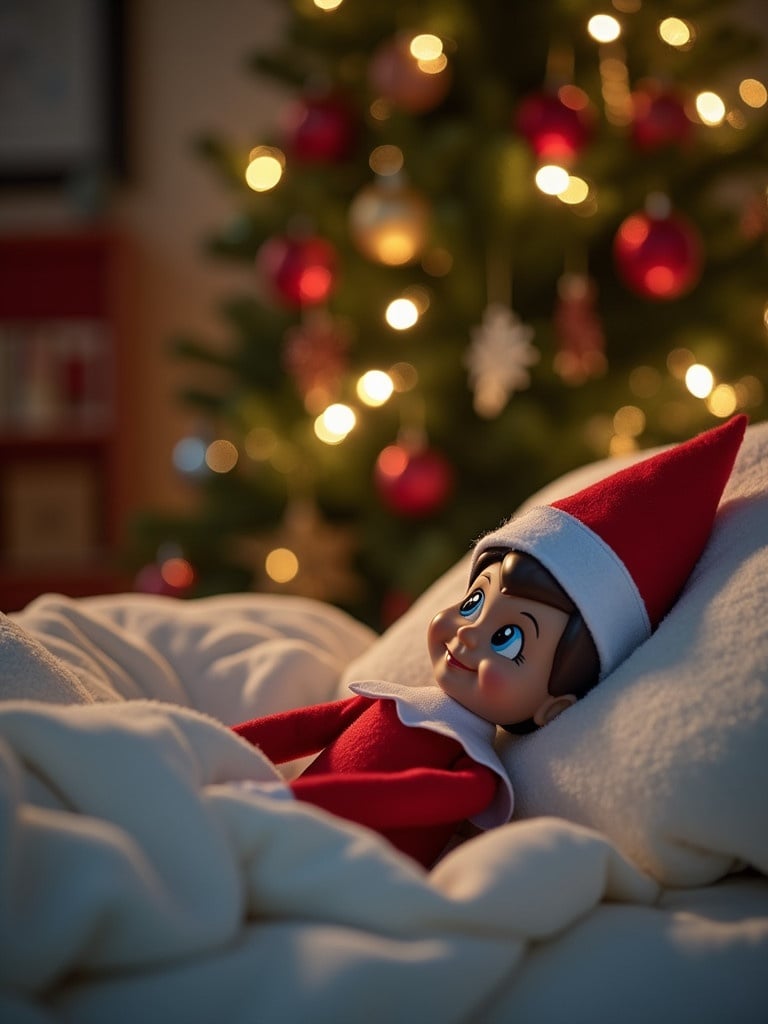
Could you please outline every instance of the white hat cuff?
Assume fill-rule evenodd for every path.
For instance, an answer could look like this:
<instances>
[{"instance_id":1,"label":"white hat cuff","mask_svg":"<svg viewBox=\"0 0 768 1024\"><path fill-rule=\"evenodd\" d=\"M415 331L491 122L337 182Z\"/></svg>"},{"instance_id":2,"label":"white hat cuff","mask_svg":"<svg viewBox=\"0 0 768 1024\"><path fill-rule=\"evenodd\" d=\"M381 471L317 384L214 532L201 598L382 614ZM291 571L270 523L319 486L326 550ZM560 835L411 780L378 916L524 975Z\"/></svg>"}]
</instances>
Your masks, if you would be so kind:
<instances>
[{"instance_id":1,"label":"white hat cuff","mask_svg":"<svg viewBox=\"0 0 768 1024\"><path fill-rule=\"evenodd\" d=\"M475 548L474 561L486 550L497 547L520 551L533 556L554 576L579 609L596 645L601 665L600 678L604 677L651 634L651 624L639 590L625 565L609 545L583 523L568 513L552 506L538 506L518 518L513 518L497 530L481 538Z\"/></svg>"}]
</instances>

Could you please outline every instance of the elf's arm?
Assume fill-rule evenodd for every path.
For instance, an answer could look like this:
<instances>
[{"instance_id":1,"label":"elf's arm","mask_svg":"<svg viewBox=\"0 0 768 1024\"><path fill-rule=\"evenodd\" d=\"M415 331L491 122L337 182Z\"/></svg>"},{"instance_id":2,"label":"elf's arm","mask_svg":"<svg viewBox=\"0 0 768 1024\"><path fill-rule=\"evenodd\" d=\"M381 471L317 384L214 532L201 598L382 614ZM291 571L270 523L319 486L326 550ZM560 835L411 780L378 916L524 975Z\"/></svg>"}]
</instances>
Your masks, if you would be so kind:
<instances>
[{"instance_id":1,"label":"elf's arm","mask_svg":"<svg viewBox=\"0 0 768 1024\"><path fill-rule=\"evenodd\" d=\"M274 763L282 763L316 753L325 747L340 734L373 702L371 698L356 696L332 702L294 709L247 721L231 727L233 731L260 749Z\"/></svg>"},{"instance_id":2,"label":"elf's arm","mask_svg":"<svg viewBox=\"0 0 768 1024\"><path fill-rule=\"evenodd\" d=\"M478 814L490 804L494 796L498 780L495 772L465 755L459 759L453 769L414 768L399 772L367 772L352 774L302 775L289 785L299 799L312 803L334 814L378 830L432 825L460 821Z\"/></svg>"}]
</instances>

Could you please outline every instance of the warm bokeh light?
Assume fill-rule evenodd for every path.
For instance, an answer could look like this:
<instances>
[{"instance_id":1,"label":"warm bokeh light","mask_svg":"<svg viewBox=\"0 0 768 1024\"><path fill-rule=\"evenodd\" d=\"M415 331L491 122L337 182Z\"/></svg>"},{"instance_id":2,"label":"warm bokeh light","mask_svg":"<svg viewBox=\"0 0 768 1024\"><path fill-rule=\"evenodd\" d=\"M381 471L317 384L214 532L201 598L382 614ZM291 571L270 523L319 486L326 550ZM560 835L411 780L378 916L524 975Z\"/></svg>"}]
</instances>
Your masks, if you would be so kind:
<instances>
[{"instance_id":1,"label":"warm bokeh light","mask_svg":"<svg viewBox=\"0 0 768 1024\"><path fill-rule=\"evenodd\" d=\"M403 154L400 148L394 145L387 144L376 147L371 153L369 157L369 166L373 172L384 177L399 173L402 169L404 164L404 159Z\"/></svg>"},{"instance_id":2,"label":"warm bokeh light","mask_svg":"<svg viewBox=\"0 0 768 1024\"><path fill-rule=\"evenodd\" d=\"M709 368L702 364L696 363L689 367L685 375L685 385L689 392L695 397L703 399L707 398L711 393L714 387L714 376Z\"/></svg>"},{"instance_id":3,"label":"warm bokeh light","mask_svg":"<svg viewBox=\"0 0 768 1024\"><path fill-rule=\"evenodd\" d=\"M313 0L314 6L323 11L328 11L328 12L336 10L341 6L343 0Z\"/></svg>"},{"instance_id":4,"label":"warm bokeh light","mask_svg":"<svg viewBox=\"0 0 768 1024\"><path fill-rule=\"evenodd\" d=\"M588 183L580 177L571 175L568 179L568 183L565 189L557 193L557 198L562 202L568 205L577 205L584 202L589 197L590 191Z\"/></svg>"},{"instance_id":5,"label":"warm bokeh light","mask_svg":"<svg viewBox=\"0 0 768 1024\"><path fill-rule=\"evenodd\" d=\"M396 330L406 330L414 326L417 322L419 318L419 310L416 304L412 299L401 297L390 302L385 312L385 319L388 325Z\"/></svg>"},{"instance_id":6,"label":"warm bokeh light","mask_svg":"<svg viewBox=\"0 0 768 1024\"><path fill-rule=\"evenodd\" d=\"M374 407L382 406L392 395L394 388L393 380L386 372L379 370L370 370L360 377L356 386L358 397L367 405Z\"/></svg>"},{"instance_id":7,"label":"warm bokeh light","mask_svg":"<svg viewBox=\"0 0 768 1024\"><path fill-rule=\"evenodd\" d=\"M568 83L560 87L557 91L558 98L563 105L569 109L577 111L586 110L590 105L589 97L585 91L571 83Z\"/></svg>"},{"instance_id":8,"label":"warm bokeh light","mask_svg":"<svg viewBox=\"0 0 768 1024\"><path fill-rule=\"evenodd\" d=\"M285 166L285 156L279 149L265 146L259 146L252 150L249 156L249 162L245 172L245 179L250 188L257 192L269 191L277 185L282 177Z\"/></svg>"},{"instance_id":9,"label":"warm bokeh light","mask_svg":"<svg viewBox=\"0 0 768 1024\"><path fill-rule=\"evenodd\" d=\"M392 116L392 109L389 101L379 96L370 104L369 111L374 120L381 121L386 121Z\"/></svg>"},{"instance_id":10,"label":"warm bokeh light","mask_svg":"<svg viewBox=\"0 0 768 1024\"><path fill-rule=\"evenodd\" d=\"M539 190L546 194L554 196L566 191L569 185L570 177L567 170L557 165L543 165L536 173L535 178L535 182Z\"/></svg>"},{"instance_id":11,"label":"warm bokeh light","mask_svg":"<svg viewBox=\"0 0 768 1024\"><path fill-rule=\"evenodd\" d=\"M422 61L429 62L438 60L443 53L443 44L441 39L433 34L419 34L411 40L409 48L411 55L418 61Z\"/></svg>"},{"instance_id":12,"label":"warm bokeh light","mask_svg":"<svg viewBox=\"0 0 768 1024\"><path fill-rule=\"evenodd\" d=\"M726 384L719 384L712 391L706 401L708 410L714 415L720 418L726 418L732 415L738 407L737 394L733 386Z\"/></svg>"},{"instance_id":13,"label":"warm bokeh light","mask_svg":"<svg viewBox=\"0 0 768 1024\"><path fill-rule=\"evenodd\" d=\"M280 547L269 552L265 559L265 570L270 579L277 583L286 583L295 578L299 570L299 561L294 552L287 548Z\"/></svg>"},{"instance_id":14,"label":"warm bokeh light","mask_svg":"<svg viewBox=\"0 0 768 1024\"><path fill-rule=\"evenodd\" d=\"M747 126L747 120L742 111L737 109L732 109L727 112L725 119L730 126L738 130L744 130Z\"/></svg>"},{"instance_id":15,"label":"warm bokeh light","mask_svg":"<svg viewBox=\"0 0 768 1024\"><path fill-rule=\"evenodd\" d=\"M205 459L207 466L214 472L222 474L230 472L235 466L238 460L238 451L235 445L230 441L223 439L217 439L207 447Z\"/></svg>"},{"instance_id":16,"label":"warm bokeh light","mask_svg":"<svg viewBox=\"0 0 768 1024\"><path fill-rule=\"evenodd\" d=\"M696 359L693 353L685 348L679 347L674 349L668 354L666 362L668 370L673 377L678 380L683 380L689 368L696 363Z\"/></svg>"},{"instance_id":17,"label":"warm bokeh light","mask_svg":"<svg viewBox=\"0 0 768 1024\"><path fill-rule=\"evenodd\" d=\"M623 434L616 434L611 439L609 445L609 454L615 457L630 454L638 449L638 445L634 438Z\"/></svg>"},{"instance_id":18,"label":"warm bokeh light","mask_svg":"<svg viewBox=\"0 0 768 1024\"><path fill-rule=\"evenodd\" d=\"M621 31L621 26L617 19L611 15L603 14L597 14L590 18L587 25L587 29L590 36L598 42L603 43L607 43L612 42L619 38Z\"/></svg>"},{"instance_id":19,"label":"warm bokeh light","mask_svg":"<svg viewBox=\"0 0 768 1024\"><path fill-rule=\"evenodd\" d=\"M390 445L381 451L377 461L377 469L381 476L393 479L398 479L406 469L408 464L408 455L405 449L398 445Z\"/></svg>"},{"instance_id":20,"label":"warm bokeh light","mask_svg":"<svg viewBox=\"0 0 768 1024\"><path fill-rule=\"evenodd\" d=\"M760 108L766 105L768 101L768 91L765 85L760 81L752 78L748 78L741 81L739 85L739 95L743 102L749 106L755 108Z\"/></svg>"},{"instance_id":21,"label":"warm bokeh light","mask_svg":"<svg viewBox=\"0 0 768 1024\"><path fill-rule=\"evenodd\" d=\"M688 46L693 42L694 36L693 30L689 23L677 17L669 17L662 20L658 27L658 33L661 39L670 46L677 48L684 48Z\"/></svg>"},{"instance_id":22,"label":"warm bokeh light","mask_svg":"<svg viewBox=\"0 0 768 1024\"><path fill-rule=\"evenodd\" d=\"M334 403L326 408L316 419L314 425L314 431L319 440L329 445L335 445L341 443L348 435L356 424L356 416L353 409L343 403Z\"/></svg>"},{"instance_id":23,"label":"warm bokeh light","mask_svg":"<svg viewBox=\"0 0 768 1024\"><path fill-rule=\"evenodd\" d=\"M263 427L255 427L248 432L244 440L244 449L248 457L256 461L266 461L272 457L278 445L278 438L273 430Z\"/></svg>"},{"instance_id":24,"label":"warm bokeh light","mask_svg":"<svg viewBox=\"0 0 768 1024\"><path fill-rule=\"evenodd\" d=\"M194 570L190 562L182 557L171 557L164 561L160 567L160 574L164 582L169 586L175 589L182 590L189 588L194 581L195 575Z\"/></svg>"},{"instance_id":25,"label":"warm bokeh light","mask_svg":"<svg viewBox=\"0 0 768 1024\"><path fill-rule=\"evenodd\" d=\"M646 421L646 417L644 412L637 406L628 405L620 408L615 414L613 418L613 427L616 434L632 438L636 438L645 431Z\"/></svg>"},{"instance_id":26,"label":"warm bokeh light","mask_svg":"<svg viewBox=\"0 0 768 1024\"><path fill-rule=\"evenodd\" d=\"M705 125L714 126L721 124L726 115L726 108L724 103L720 96L713 92L709 91L705 91L698 94L695 101L695 105L698 116Z\"/></svg>"},{"instance_id":27,"label":"warm bokeh light","mask_svg":"<svg viewBox=\"0 0 768 1024\"><path fill-rule=\"evenodd\" d=\"M415 367L411 364L407 362L399 362L390 367L389 375L392 380L395 390L400 393L409 391L416 387L418 383L418 373Z\"/></svg>"},{"instance_id":28,"label":"warm bokeh light","mask_svg":"<svg viewBox=\"0 0 768 1024\"><path fill-rule=\"evenodd\" d=\"M412 302L415 306L419 315L423 315L429 308L431 303L431 296L429 290L421 285L414 285L406 288L403 292L402 297Z\"/></svg>"}]
</instances>

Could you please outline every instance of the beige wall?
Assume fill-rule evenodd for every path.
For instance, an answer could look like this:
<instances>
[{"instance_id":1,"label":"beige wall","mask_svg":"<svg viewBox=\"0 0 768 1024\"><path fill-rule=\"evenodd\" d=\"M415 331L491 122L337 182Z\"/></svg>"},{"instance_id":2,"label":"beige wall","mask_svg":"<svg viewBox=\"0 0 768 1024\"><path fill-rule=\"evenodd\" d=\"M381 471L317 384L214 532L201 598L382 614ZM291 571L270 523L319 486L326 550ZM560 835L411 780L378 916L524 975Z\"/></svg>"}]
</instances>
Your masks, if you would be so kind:
<instances>
[{"instance_id":1,"label":"beige wall","mask_svg":"<svg viewBox=\"0 0 768 1024\"><path fill-rule=\"evenodd\" d=\"M217 296L242 285L244 272L218 266L203 256L202 239L209 230L220 228L237 208L206 165L192 153L192 142L201 132L212 131L243 146L246 151L273 122L280 96L244 68L244 57L261 45L270 46L279 35L284 6L279 0L129 0L130 179L118 188L106 214L130 236L135 250L134 311L130 355L134 407L129 426L133 456L132 504L173 505L189 497L172 471L171 448L188 425L175 396L183 371L168 355L169 337L182 330L221 335L215 308ZM0 194L0 230L16 227L43 228L76 222L79 215L65 193L27 189Z\"/></svg>"}]
</instances>

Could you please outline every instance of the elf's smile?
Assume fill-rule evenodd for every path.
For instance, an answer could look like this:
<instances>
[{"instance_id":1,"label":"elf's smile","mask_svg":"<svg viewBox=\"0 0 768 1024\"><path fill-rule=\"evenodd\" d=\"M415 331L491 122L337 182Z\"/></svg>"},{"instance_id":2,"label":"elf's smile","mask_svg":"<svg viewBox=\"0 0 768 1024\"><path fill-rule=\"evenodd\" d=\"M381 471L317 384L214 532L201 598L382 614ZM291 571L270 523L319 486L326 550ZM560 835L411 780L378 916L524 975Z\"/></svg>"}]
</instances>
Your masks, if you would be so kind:
<instances>
[{"instance_id":1,"label":"elf's smile","mask_svg":"<svg viewBox=\"0 0 768 1024\"><path fill-rule=\"evenodd\" d=\"M445 645L445 660L448 665L469 672L475 672L477 669L465 664L451 652L447 645Z\"/></svg>"}]
</instances>

